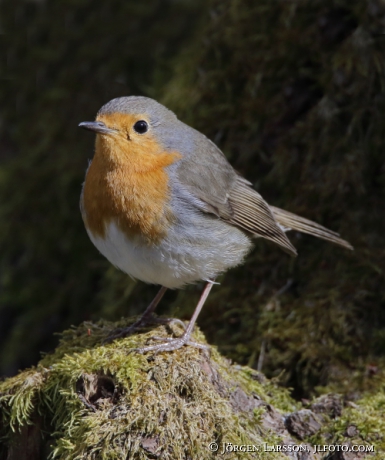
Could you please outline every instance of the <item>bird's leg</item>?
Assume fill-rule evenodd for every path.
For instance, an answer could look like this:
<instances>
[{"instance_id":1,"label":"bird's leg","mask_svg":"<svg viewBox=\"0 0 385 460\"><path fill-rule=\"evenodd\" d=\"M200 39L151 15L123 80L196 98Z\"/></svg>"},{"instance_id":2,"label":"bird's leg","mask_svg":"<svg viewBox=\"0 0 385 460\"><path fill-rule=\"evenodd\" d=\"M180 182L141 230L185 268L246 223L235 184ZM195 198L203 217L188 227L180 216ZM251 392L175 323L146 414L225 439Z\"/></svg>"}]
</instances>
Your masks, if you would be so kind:
<instances>
[{"instance_id":1,"label":"bird's leg","mask_svg":"<svg viewBox=\"0 0 385 460\"><path fill-rule=\"evenodd\" d=\"M139 327L145 325L149 320L153 321L153 314L157 306L167 290L167 288L163 286L162 286L158 292L155 297L146 309L138 321L137 321L131 326Z\"/></svg>"},{"instance_id":2,"label":"bird's leg","mask_svg":"<svg viewBox=\"0 0 385 460\"><path fill-rule=\"evenodd\" d=\"M158 322L162 323L171 321L168 319L164 320L162 319L156 319L153 317L153 313L160 301L164 295L167 289L166 287L162 286L155 297L146 309L140 318L134 323L128 327L119 329L108 336L105 342L110 342L118 338L126 337L130 335L139 328L144 326L152 322Z\"/></svg>"},{"instance_id":3,"label":"bird's leg","mask_svg":"<svg viewBox=\"0 0 385 460\"><path fill-rule=\"evenodd\" d=\"M164 339L164 343L162 343L137 349L138 352L142 353L146 353L152 351L156 352L171 351L178 349L187 344L201 348L204 348L204 346L191 341L190 340L191 334L196 321L199 314L207 298L214 283L212 281L208 281L202 293L199 301L196 307L192 317L184 332L180 337L168 339Z\"/></svg>"}]
</instances>

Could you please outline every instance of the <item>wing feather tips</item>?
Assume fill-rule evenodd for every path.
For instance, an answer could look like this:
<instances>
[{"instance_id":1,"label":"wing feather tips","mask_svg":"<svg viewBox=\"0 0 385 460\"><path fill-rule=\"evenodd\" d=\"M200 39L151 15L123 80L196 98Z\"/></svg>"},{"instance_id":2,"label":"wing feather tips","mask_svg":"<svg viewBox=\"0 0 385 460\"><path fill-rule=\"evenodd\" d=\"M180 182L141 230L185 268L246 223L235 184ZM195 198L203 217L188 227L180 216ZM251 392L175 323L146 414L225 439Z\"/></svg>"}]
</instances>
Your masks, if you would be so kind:
<instances>
[{"instance_id":1,"label":"wing feather tips","mask_svg":"<svg viewBox=\"0 0 385 460\"><path fill-rule=\"evenodd\" d=\"M269 206L278 224L296 231L302 232L339 245L350 250L354 250L353 246L345 240L339 237L339 234L308 219L304 218L292 213L273 206Z\"/></svg>"},{"instance_id":2,"label":"wing feather tips","mask_svg":"<svg viewBox=\"0 0 385 460\"><path fill-rule=\"evenodd\" d=\"M268 205L256 191L250 188L249 184L245 181L238 181L236 185L230 192L228 202L231 209L231 215L228 221L233 224L251 233L255 236L267 239L277 244L286 252L293 256L297 256L297 251L284 232L277 223Z\"/></svg>"}]
</instances>

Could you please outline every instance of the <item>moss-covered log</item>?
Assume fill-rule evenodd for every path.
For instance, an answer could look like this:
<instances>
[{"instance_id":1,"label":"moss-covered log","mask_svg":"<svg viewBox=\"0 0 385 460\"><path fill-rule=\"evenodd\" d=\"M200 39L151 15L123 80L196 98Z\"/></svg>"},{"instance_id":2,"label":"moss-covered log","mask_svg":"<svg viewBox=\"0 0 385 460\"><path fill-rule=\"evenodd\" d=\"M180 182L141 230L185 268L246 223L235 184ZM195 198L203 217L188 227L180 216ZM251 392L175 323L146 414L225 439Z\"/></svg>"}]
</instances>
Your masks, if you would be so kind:
<instances>
[{"instance_id":1,"label":"moss-covered log","mask_svg":"<svg viewBox=\"0 0 385 460\"><path fill-rule=\"evenodd\" d=\"M126 320L117 325L105 322L83 324L64 333L60 345L53 354L46 355L36 367L24 371L0 384L0 405L1 411L0 434L2 441L0 452L0 460L38 460L47 458L50 454L57 459L181 459L242 458L283 459L290 453L292 459L324 459L331 452L315 451L315 445L365 446L369 453L357 453L339 452L338 459L383 458L385 451L385 396L376 394L354 404L338 396L324 396L315 401L299 403L290 398L289 392L250 368L233 365L211 347L204 350L189 346L172 353L144 355L132 350L157 337L167 337L171 332L181 334L180 326L171 324L107 344L102 343L114 327L126 325ZM194 337L196 341L207 345L202 334L196 330Z\"/></svg>"}]
</instances>

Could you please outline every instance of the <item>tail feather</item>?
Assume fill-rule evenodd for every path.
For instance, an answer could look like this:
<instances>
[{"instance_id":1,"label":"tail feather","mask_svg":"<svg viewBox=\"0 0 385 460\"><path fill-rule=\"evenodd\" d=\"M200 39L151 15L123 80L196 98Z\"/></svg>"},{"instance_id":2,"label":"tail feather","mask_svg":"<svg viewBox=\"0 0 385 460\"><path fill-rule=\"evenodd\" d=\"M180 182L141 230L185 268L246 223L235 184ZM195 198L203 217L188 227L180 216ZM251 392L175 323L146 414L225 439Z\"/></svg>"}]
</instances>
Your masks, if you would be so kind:
<instances>
[{"instance_id":1,"label":"tail feather","mask_svg":"<svg viewBox=\"0 0 385 460\"><path fill-rule=\"evenodd\" d=\"M285 229L285 231L293 230L312 235L325 240L335 243L348 249L353 250L353 247L346 241L340 238L338 233L332 231L310 220L304 218L297 215L273 206L269 206L278 224L282 225Z\"/></svg>"}]
</instances>

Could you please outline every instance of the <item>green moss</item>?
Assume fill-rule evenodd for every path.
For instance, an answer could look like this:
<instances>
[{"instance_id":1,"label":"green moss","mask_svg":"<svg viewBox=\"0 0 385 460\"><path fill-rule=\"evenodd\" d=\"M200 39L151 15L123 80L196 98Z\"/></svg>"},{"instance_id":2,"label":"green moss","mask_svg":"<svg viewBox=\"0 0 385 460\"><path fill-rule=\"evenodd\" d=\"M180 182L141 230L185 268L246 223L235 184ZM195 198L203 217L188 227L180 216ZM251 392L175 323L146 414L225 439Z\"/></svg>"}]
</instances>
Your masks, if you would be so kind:
<instances>
[{"instance_id":1,"label":"green moss","mask_svg":"<svg viewBox=\"0 0 385 460\"><path fill-rule=\"evenodd\" d=\"M210 442L260 445L264 442L277 444L279 437L264 428L261 420L265 408L242 409L230 398L235 388L245 395L258 395L259 399L285 410L294 410L296 406L286 391L253 370L232 365L213 349L211 362L206 354L193 347L186 347L175 352L146 356L131 350L143 346L152 336L167 336L166 327L104 345L99 344L116 324L101 322L97 324L87 323L65 332L56 351L42 359L37 368L26 371L0 384L3 439L31 422L37 412L44 417L46 427L53 439L52 458L68 459L125 458L129 453L131 458L153 458L143 445L145 439L152 439L164 459L211 458L208 446ZM255 453L255 458L281 458L278 453ZM194 339L204 343L203 335L197 331Z\"/></svg>"},{"instance_id":2,"label":"green moss","mask_svg":"<svg viewBox=\"0 0 385 460\"><path fill-rule=\"evenodd\" d=\"M223 444L259 446L260 452L247 452L248 458L271 459L287 458L281 453L265 451L264 445L272 446L290 442L311 446L347 443L373 446L375 459L381 460L385 453L385 395L382 376L377 376L378 389L354 402L345 402L340 413L321 413L318 417L323 427L317 434L297 441L282 426L282 417L302 409L303 405L293 400L289 391L251 368L234 365L220 355L215 348L205 351L189 346L171 353L143 355L133 350L157 336L164 337L169 336L169 327L162 326L150 331L103 345L103 341L114 328L127 325L131 320L116 324L102 321L95 324L88 322L64 332L59 346L54 353L45 356L36 368L25 371L0 383L0 434L4 451L25 425L36 423L37 415L43 422L37 436L43 436L53 458L70 460L127 458L140 459L162 458L168 459L203 458L244 458L245 453L230 451L223 455L208 451L209 443L216 442L222 448ZM196 329L193 339L205 345L204 335ZM181 333L180 326L171 326L177 335ZM304 405L313 409L311 401Z\"/></svg>"},{"instance_id":3,"label":"green moss","mask_svg":"<svg viewBox=\"0 0 385 460\"><path fill-rule=\"evenodd\" d=\"M23 372L1 384L1 394L0 401L2 409L2 416L4 425L8 427L13 431L23 425L32 423L32 417L36 409L36 402L45 383L45 377L46 373L43 369L40 372L35 369L31 369Z\"/></svg>"},{"instance_id":4,"label":"green moss","mask_svg":"<svg viewBox=\"0 0 385 460\"><path fill-rule=\"evenodd\" d=\"M316 435L310 438L311 443L317 445L339 445L348 441L351 445L360 446L368 446L368 452L372 452L369 457L378 460L383 460L385 453L385 396L384 387L382 385L377 391L366 395L362 398L354 402L347 402L341 416L331 420L323 426L320 432Z\"/></svg>"}]
</instances>

